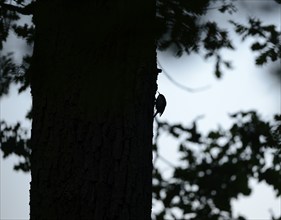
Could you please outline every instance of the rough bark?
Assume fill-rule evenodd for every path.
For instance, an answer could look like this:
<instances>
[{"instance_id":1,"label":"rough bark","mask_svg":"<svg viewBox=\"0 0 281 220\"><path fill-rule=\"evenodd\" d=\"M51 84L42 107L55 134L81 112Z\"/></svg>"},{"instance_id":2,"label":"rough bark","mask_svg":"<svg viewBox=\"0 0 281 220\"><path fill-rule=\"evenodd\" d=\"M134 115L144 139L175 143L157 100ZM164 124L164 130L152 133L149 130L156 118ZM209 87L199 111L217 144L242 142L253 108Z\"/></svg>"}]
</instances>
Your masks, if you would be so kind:
<instances>
[{"instance_id":1,"label":"rough bark","mask_svg":"<svg viewBox=\"0 0 281 220\"><path fill-rule=\"evenodd\" d=\"M152 132L154 96L156 89L157 68L153 29L155 3L149 0L113 1L85 1L73 3L61 0L38 1L34 17L36 29L33 60L31 66L31 80L33 107L31 173L32 177L30 196L31 220L80 219L88 219L141 220L150 219L151 210Z\"/></svg>"}]
</instances>

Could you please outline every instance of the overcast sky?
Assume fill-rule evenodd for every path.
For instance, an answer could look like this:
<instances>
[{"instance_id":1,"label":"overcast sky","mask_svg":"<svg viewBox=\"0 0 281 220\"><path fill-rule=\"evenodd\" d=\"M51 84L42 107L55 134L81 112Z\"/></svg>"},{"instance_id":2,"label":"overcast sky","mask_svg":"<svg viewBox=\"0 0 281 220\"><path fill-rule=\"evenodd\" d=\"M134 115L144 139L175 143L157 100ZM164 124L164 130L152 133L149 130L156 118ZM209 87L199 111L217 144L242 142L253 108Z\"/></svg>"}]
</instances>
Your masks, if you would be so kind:
<instances>
[{"instance_id":1,"label":"overcast sky","mask_svg":"<svg viewBox=\"0 0 281 220\"><path fill-rule=\"evenodd\" d=\"M168 103L166 110L161 119L171 122L180 122L188 126L197 116L205 115L199 122L199 130L204 131L217 128L220 125L226 128L232 124L227 114L243 110L257 110L264 119L270 119L272 115L281 111L280 94L281 94L280 79L278 80L274 77L269 66L258 68L254 65L254 58L253 54L249 49L249 42L242 43L238 38L235 38L236 51L223 53L225 59L233 60L234 70L225 70L222 80L217 80L213 74L214 62L211 60L207 62L197 55L188 56L184 56L179 59L173 57L167 52L158 53L158 60L167 73L180 83L192 88L199 88L208 85L209 89L195 93L189 93L175 86L164 74L160 74L158 81L159 91L165 95ZM16 156L3 160L1 152L1 157L0 216L0 220L17 219L29 219L29 187L30 175L20 172L14 172L12 169L13 165L19 160ZM265 220L269 219L269 210L271 210L277 215L281 216L281 202L280 198L275 198L273 190L264 183L257 184L255 180L250 180L255 189L250 197L240 197L237 201L233 201L235 215L239 212L250 219L261 220ZM26 126L31 126L28 122L24 120L25 115L31 104L31 98L29 92L18 95L15 87L13 87L10 96L6 97L1 100L0 110L1 118L13 123L23 120ZM267 23L274 23L280 28L280 6L276 7L274 11L268 12L266 9L269 0L248 0L241 10L231 19L247 18L247 15L253 15L260 18ZM176 153L176 148L170 148L171 144L175 144L175 140L167 138L161 140L161 154L170 161L175 162L177 157ZM21 42L16 42L13 38L7 47L19 50L24 48ZM218 15L216 19L226 25L227 18ZM20 51L15 54L20 57ZM165 170L165 164L161 164ZM241 23L246 20L240 20Z\"/></svg>"}]
</instances>

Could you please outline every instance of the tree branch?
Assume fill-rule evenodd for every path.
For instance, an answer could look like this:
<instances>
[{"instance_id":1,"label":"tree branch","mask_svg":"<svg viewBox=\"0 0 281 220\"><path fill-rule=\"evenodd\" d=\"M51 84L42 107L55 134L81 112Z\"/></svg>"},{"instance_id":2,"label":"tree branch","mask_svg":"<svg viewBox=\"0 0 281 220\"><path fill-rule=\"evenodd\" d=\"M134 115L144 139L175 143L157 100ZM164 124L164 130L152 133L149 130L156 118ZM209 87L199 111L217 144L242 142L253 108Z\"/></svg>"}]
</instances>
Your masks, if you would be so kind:
<instances>
[{"instance_id":1,"label":"tree branch","mask_svg":"<svg viewBox=\"0 0 281 220\"><path fill-rule=\"evenodd\" d=\"M157 59L157 63L158 65L162 70L165 76L175 85L180 88L189 92L199 92L210 88L210 85L205 86L200 88L194 88L196 89L187 87L186 86L179 83L174 80L167 72L163 67Z\"/></svg>"},{"instance_id":2,"label":"tree branch","mask_svg":"<svg viewBox=\"0 0 281 220\"><path fill-rule=\"evenodd\" d=\"M7 10L12 11L19 13L23 15L32 15L34 11L34 3L31 3L24 7L20 7L13 5L0 2L1 9L2 8L3 8Z\"/></svg>"}]
</instances>

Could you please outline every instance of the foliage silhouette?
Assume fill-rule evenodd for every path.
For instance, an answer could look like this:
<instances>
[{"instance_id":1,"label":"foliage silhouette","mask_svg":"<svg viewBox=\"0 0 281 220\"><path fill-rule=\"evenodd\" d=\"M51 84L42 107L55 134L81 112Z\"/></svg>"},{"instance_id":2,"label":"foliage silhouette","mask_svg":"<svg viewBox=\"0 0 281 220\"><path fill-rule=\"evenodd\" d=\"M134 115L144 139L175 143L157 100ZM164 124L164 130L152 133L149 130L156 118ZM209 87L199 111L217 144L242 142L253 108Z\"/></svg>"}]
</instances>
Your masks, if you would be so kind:
<instances>
[{"instance_id":1,"label":"foliage silhouette","mask_svg":"<svg viewBox=\"0 0 281 220\"><path fill-rule=\"evenodd\" d=\"M162 159L158 152L158 138L163 134L168 133L178 140L182 136L186 136L185 140L180 143L178 150L181 157L181 165L173 167L173 177L169 180L164 179L159 168L155 165L153 175L153 198L155 202L162 203L164 208L156 213L153 213L155 219L164 219L168 216L174 219L180 218L195 219L233 219L230 201L240 194L248 195L252 192L248 183L250 178L257 178L260 182L265 181L274 188L277 196L281 196L281 171L280 167L281 159L280 147L281 141L280 133L281 127L280 115L275 117L271 122L264 121L254 112L241 112L231 115L235 122L229 131L220 129L210 132L206 137L197 130L196 121L188 128L180 124L172 125L166 122L157 121L156 144L152 147L158 159ZM229 31L222 28L215 22L201 20L209 10L216 10L220 13L235 13L237 9L232 1L221 1L219 6L213 6L215 1L207 0L190 1L156 0L156 9L155 33L158 50L172 49L176 56L181 56L185 53L201 53L204 59L215 58L214 74L218 79L222 77L222 66L228 69L232 68L231 62L223 59L221 53L223 49L234 50L235 48L229 35ZM280 34L274 25L263 25L259 19L250 18L247 25L241 24L236 21L230 21L238 35L244 40L248 38L258 39L250 47L257 54L256 65L263 65L270 61L275 61L281 58ZM0 47L2 51L4 45L12 31L19 37L25 39L28 45L33 45L36 28L34 24L20 24L19 20L23 15L28 16L33 14L36 7L36 3L23 0L14 1L15 5L10 5L0 0ZM29 156L31 151L30 140L27 135L27 130L21 127L20 123L13 125L8 125L5 121L1 121L1 148L4 158L14 153L25 160L14 166L15 170L29 171L31 164ZM11 53L4 54L1 50L0 65L0 98L8 94L10 86L14 83L20 84L19 92L25 91L30 85L29 67L33 56L25 56L20 65L15 62ZM272 166L268 166L265 157L268 153L272 155ZM32 119L31 111L26 117ZM241 220L246 218L239 216Z\"/></svg>"},{"instance_id":2,"label":"foliage silhouette","mask_svg":"<svg viewBox=\"0 0 281 220\"><path fill-rule=\"evenodd\" d=\"M162 203L163 209L155 214L155 219L163 219L163 217L168 215L174 219L234 219L230 202L240 194L247 196L251 194L251 189L249 185L249 179L254 178L260 182L264 181L275 189L276 196L281 196L281 171L280 167L281 161L281 136L280 132L281 126L281 116L276 115L273 122L262 121L255 111L249 112L239 112L229 116L235 121L229 130L220 129L211 131L205 136L199 133L195 121L191 127L186 127L180 124L171 125L166 122L157 122L157 128L156 143L154 147L155 154L158 155L158 139L167 133L176 139L183 140L178 143L178 150L180 157L180 165L172 166L172 176L169 180L162 177L160 169L155 166L153 184L154 189L153 197L156 203ZM241 216L237 219L245 219L245 217ZM271 160L265 159L270 155Z\"/></svg>"}]
</instances>

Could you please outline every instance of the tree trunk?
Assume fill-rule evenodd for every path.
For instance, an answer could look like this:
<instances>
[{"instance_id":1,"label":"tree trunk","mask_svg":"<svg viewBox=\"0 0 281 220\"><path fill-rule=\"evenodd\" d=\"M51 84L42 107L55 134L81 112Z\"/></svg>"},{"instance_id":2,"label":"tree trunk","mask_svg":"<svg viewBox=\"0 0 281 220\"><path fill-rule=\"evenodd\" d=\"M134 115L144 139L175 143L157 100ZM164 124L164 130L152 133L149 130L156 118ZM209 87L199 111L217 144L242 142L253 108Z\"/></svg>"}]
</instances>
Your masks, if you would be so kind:
<instances>
[{"instance_id":1,"label":"tree trunk","mask_svg":"<svg viewBox=\"0 0 281 220\"><path fill-rule=\"evenodd\" d=\"M151 218L152 152L152 138L153 110L157 76L155 42L153 31L155 12L155 2L150 0L90 1L73 2L62 0L40 0L34 15L36 30L33 59L31 66L31 84L33 103L31 174L32 178L30 196L31 220L81 219L144 220Z\"/></svg>"}]
</instances>

